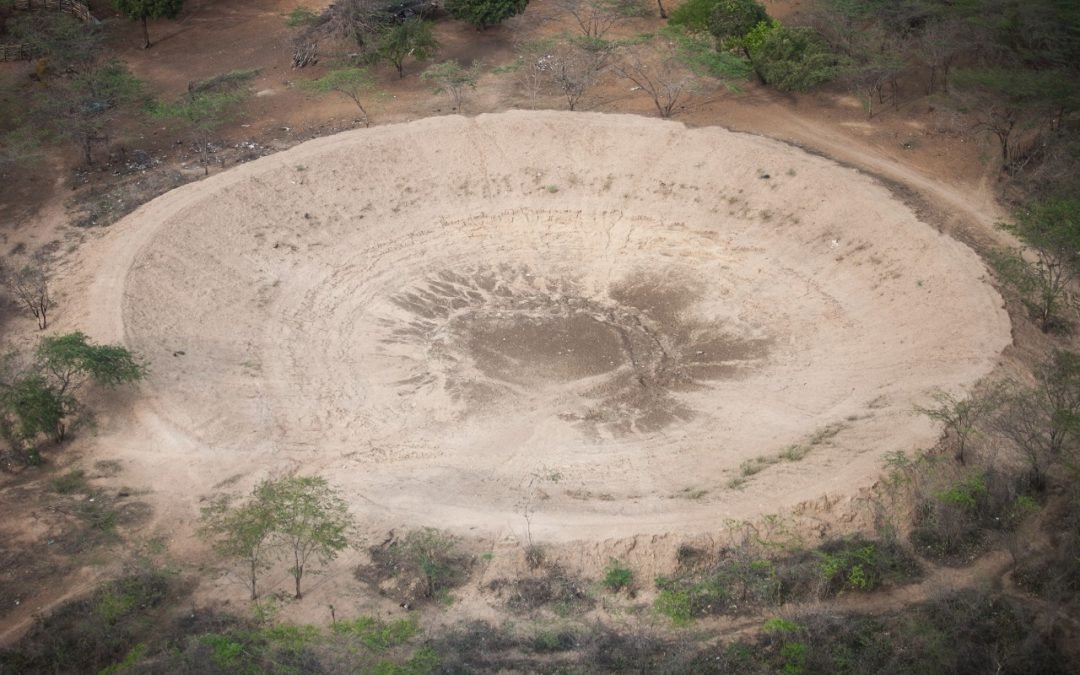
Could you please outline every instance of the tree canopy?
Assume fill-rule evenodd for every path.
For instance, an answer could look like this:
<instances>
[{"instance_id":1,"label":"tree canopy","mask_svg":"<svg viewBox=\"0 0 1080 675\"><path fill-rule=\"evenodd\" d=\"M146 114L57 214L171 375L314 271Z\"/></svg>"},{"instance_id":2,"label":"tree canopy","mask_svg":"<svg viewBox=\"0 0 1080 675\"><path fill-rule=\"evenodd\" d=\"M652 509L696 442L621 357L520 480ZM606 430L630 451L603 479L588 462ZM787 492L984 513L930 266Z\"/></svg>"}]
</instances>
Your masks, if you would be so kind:
<instances>
[{"instance_id":1,"label":"tree canopy","mask_svg":"<svg viewBox=\"0 0 1080 675\"><path fill-rule=\"evenodd\" d=\"M141 21L144 40L144 48L151 47L147 23L148 19L174 19L181 13L183 6L183 0L114 0L115 8L130 19Z\"/></svg>"},{"instance_id":2,"label":"tree canopy","mask_svg":"<svg viewBox=\"0 0 1080 675\"><path fill-rule=\"evenodd\" d=\"M506 20L525 11L527 0L446 0L444 7L447 12L456 19L463 20L481 30L500 24Z\"/></svg>"},{"instance_id":3,"label":"tree canopy","mask_svg":"<svg viewBox=\"0 0 1080 675\"><path fill-rule=\"evenodd\" d=\"M257 574L275 558L286 557L292 564L290 571L295 581L295 598L302 598L302 580L312 561L329 562L346 548L353 523L347 504L326 480L317 476L288 476L280 478L264 480L255 487L247 501L235 506L229 496L214 498L202 511L200 534L211 540L214 550L224 556L242 561L247 568L252 600L257 598Z\"/></svg>"},{"instance_id":4,"label":"tree canopy","mask_svg":"<svg viewBox=\"0 0 1080 675\"><path fill-rule=\"evenodd\" d=\"M403 77L405 59L411 57L417 61L426 61L436 52L438 45L433 35L431 22L411 17L402 22L385 27L379 35L376 51L378 57L393 64L397 71L399 78Z\"/></svg>"},{"instance_id":5,"label":"tree canopy","mask_svg":"<svg viewBox=\"0 0 1080 675\"><path fill-rule=\"evenodd\" d=\"M731 38L740 38L746 35L758 24L769 19L768 15L764 6L755 0L718 0L714 5L708 18L707 25L709 32L721 42Z\"/></svg>"},{"instance_id":6,"label":"tree canopy","mask_svg":"<svg viewBox=\"0 0 1080 675\"><path fill-rule=\"evenodd\" d=\"M806 27L790 27L778 25L765 34L759 46L751 48L754 68L767 84L786 91L803 91L831 79L837 72L837 59L823 39L814 29Z\"/></svg>"},{"instance_id":7,"label":"tree canopy","mask_svg":"<svg viewBox=\"0 0 1080 675\"><path fill-rule=\"evenodd\" d=\"M48 436L58 443L64 440L67 426L71 419L78 421L84 409L76 394L83 385L90 382L109 387L139 381L145 377L146 371L131 352L122 346L93 344L81 331L64 335L42 338L36 348L33 361L29 366L20 368L9 367L9 372L0 374L0 434L23 460L34 464L41 460L36 446L41 436Z\"/></svg>"}]
</instances>

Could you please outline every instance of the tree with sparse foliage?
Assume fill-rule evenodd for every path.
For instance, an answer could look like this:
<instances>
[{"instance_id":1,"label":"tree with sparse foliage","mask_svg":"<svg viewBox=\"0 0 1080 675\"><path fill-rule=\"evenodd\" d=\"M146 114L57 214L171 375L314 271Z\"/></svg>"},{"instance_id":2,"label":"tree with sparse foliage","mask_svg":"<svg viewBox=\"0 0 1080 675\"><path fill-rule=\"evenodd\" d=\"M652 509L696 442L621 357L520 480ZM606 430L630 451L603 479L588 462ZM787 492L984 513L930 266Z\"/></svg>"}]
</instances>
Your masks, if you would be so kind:
<instances>
[{"instance_id":1,"label":"tree with sparse foliage","mask_svg":"<svg viewBox=\"0 0 1080 675\"><path fill-rule=\"evenodd\" d=\"M348 505L335 489L320 477L289 476L281 479L265 481L255 488L253 500L271 515L273 534L293 563L290 570L295 582L295 598L302 598L301 582L312 561L325 563L333 560L348 544L348 537L354 522L348 510Z\"/></svg>"},{"instance_id":2,"label":"tree with sparse foliage","mask_svg":"<svg viewBox=\"0 0 1080 675\"><path fill-rule=\"evenodd\" d=\"M376 51L377 57L394 65L399 77L403 77L405 59L410 57L421 62L428 60L438 50L438 44L433 35L431 22L420 19L412 18L383 28L379 36Z\"/></svg>"},{"instance_id":3,"label":"tree with sparse foliage","mask_svg":"<svg viewBox=\"0 0 1080 675\"><path fill-rule=\"evenodd\" d=\"M268 568L273 554L274 513L269 510L265 502L253 498L237 506L229 495L221 495L214 498L201 509L200 535L210 540L214 551L224 557L236 559L244 563L247 569L251 601L258 598L257 578L260 572Z\"/></svg>"},{"instance_id":4,"label":"tree with sparse foliage","mask_svg":"<svg viewBox=\"0 0 1080 675\"><path fill-rule=\"evenodd\" d=\"M915 406L915 411L942 425L943 430L954 446L957 460L962 464L966 464L966 453L968 442L977 432L978 426L1001 406L1003 398L1003 389L1001 385L993 385L977 390L967 397L955 395L941 389L935 389L929 394L934 403L924 406Z\"/></svg>"},{"instance_id":5,"label":"tree with sparse foliage","mask_svg":"<svg viewBox=\"0 0 1080 675\"><path fill-rule=\"evenodd\" d=\"M436 93L446 93L450 98L453 108L459 112L463 112L463 100L466 90L475 89L477 82L476 68L465 69L457 61L447 61L428 67L421 75L421 79L431 83Z\"/></svg>"},{"instance_id":6,"label":"tree with sparse foliage","mask_svg":"<svg viewBox=\"0 0 1080 675\"><path fill-rule=\"evenodd\" d=\"M480 30L484 30L490 27L498 25L510 18L524 12L528 0L445 0L444 9L454 18L465 21Z\"/></svg>"},{"instance_id":7,"label":"tree with sparse foliage","mask_svg":"<svg viewBox=\"0 0 1080 675\"><path fill-rule=\"evenodd\" d=\"M225 73L203 81L190 83L187 92L174 101L157 103L153 111L156 116L178 120L188 128L205 175L209 173L210 157L214 132L226 123L240 114L240 107L250 92L244 84L257 75L258 70L241 70Z\"/></svg>"},{"instance_id":8,"label":"tree with sparse foliage","mask_svg":"<svg viewBox=\"0 0 1080 675\"><path fill-rule=\"evenodd\" d=\"M144 48L150 48L151 44L147 24L148 19L174 19L181 13L183 6L183 0L114 0L115 8L130 19L141 21L144 40Z\"/></svg>"},{"instance_id":9,"label":"tree with sparse foliage","mask_svg":"<svg viewBox=\"0 0 1080 675\"><path fill-rule=\"evenodd\" d=\"M144 100L142 84L121 62L113 60L100 63L85 64L51 81L41 95L40 100L41 110L57 128L58 132L68 136L81 147L86 164L93 164L93 149L96 144L108 141L112 125L123 111Z\"/></svg>"},{"instance_id":10,"label":"tree with sparse foliage","mask_svg":"<svg viewBox=\"0 0 1080 675\"><path fill-rule=\"evenodd\" d=\"M1014 234L1026 244L1034 255L1034 260L1029 260L1022 251L1000 252L992 261L999 276L1017 290L1035 313L1044 332L1049 331L1060 318L1063 309L1075 306L1072 286L1080 276L1080 199L1062 198L1037 202L1021 210L1014 221L1000 226Z\"/></svg>"},{"instance_id":11,"label":"tree with sparse foliage","mask_svg":"<svg viewBox=\"0 0 1080 675\"><path fill-rule=\"evenodd\" d=\"M309 87L314 91L326 93L331 92L337 92L347 97L355 103L364 117L364 126L370 126L370 118L361 100L376 90L375 82L368 69L357 67L345 67L332 70L321 78L310 82Z\"/></svg>"},{"instance_id":12,"label":"tree with sparse foliage","mask_svg":"<svg viewBox=\"0 0 1080 675\"><path fill-rule=\"evenodd\" d=\"M1030 388L1018 386L1011 394L995 421L995 428L1001 435L1010 440L1028 460L1033 485L1039 489L1045 488L1051 471L1058 465L1063 465L1075 473L1080 467L1080 372L1080 354L1057 350L1049 361L1035 370L1036 385Z\"/></svg>"}]
</instances>

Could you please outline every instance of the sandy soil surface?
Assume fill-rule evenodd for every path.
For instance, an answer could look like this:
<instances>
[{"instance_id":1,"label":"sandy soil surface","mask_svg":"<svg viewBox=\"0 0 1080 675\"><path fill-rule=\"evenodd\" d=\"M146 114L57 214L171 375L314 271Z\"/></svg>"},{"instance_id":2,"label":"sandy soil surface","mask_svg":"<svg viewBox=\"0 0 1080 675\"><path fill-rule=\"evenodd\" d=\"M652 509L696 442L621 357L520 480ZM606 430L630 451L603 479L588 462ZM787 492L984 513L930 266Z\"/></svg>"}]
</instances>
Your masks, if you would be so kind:
<instances>
[{"instance_id":1,"label":"sandy soil surface","mask_svg":"<svg viewBox=\"0 0 1080 675\"><path fill-rule=\"evenodd\" d=\"M929 445L937 432L910 410L932 385L959 391L989 372L1011 337L1008 318L975 253L924 223L882 185L855 171L769 139L630 116L512 111L473 118L441 117L322 138L176 190L141 208L84 249L66 292L90 313L71 319L102 341L122 340L149 360L151 379L97 440L170 510L160 518L193 518L199 500L231 478L238 490L279 471L320 473L342 487L372 526L429 525L486 533L520 529L528 512L533 535L549 542L711 530L727 518L751 518L828 494L849 494L872 481L886 452Z\"/></svg>"}]
</instances>

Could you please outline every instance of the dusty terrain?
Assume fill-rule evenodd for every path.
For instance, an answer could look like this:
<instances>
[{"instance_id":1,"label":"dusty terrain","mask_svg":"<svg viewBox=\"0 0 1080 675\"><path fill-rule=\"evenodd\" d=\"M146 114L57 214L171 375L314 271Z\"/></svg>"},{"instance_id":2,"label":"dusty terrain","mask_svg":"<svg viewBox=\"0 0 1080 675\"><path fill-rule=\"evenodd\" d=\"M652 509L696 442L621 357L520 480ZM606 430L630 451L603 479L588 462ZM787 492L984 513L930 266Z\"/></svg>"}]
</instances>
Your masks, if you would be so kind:
<instances>
[{"instance_id":1,"label":"dusty terrain","mask_svg":"<svg viewBox=\"0 0 1080 675\"><path fill-rule=\"evenodd\" d=\"M473 118L441 117L316 140L175 191L135 212L83 253L79 306L94 307L93 335L127 344L147 359L152 373L128 424L100 440L164 501L191 509L225 476L243 475L242 486L290 468L323 473L345 488L365 522L478 529L485 534L520 525L523 487L541 476L547 498L532 522L533 534L551 541L709 530L725 518L751 518L829 493L850 493L874 480L885 452L926 446L937 432L909 411L932 385L959 390L987 374L1009 339L1009 321L975 254L921 222L882 186L850 169L763 138L634 117L519 111ZM733 490L743 462L775 457L795 445L806 457L770 467Z\"/></svg>"},{"instance_id":2,"label":"dusty terrain","mask_svg":"<svg viewBox=\"0 0 1080 675\"><path fill-rule=\"evenodd\" d=\"M201 498L223 488L241 492L266 475L292 470L322 474L345 489L369 532L427 523L519 546L527 535L589 551L599 566L632 535L713 532L726 520L773 513L822 496L848 497L875 480L884 452L927 446L937 433L910 409L934 385L960 392L991 371L1010 339L1009 322L977 256L949 235L968 240L999 236L983 146L916 97L868 122L854 100L836 92L789 98L746 84L742 93L701 93L671 122L631 116L526 112L435 118L319 139L171 192L106 230L86 232L65 226L59 180L45 206L4 237L9 245L64 239L56 331L82 329L99 341L122 341L147 358L152 376L139 391L100 405L97 436L85 436L64 452L79 461L120 460L125 473L113 482L143 488L155 509L153 527L180 557L205 555L191 530ZM354 126L355 108L345 99L316 99L292 85L326 70L289 71L283 15L294 3L198 3L149 51L116 44L137 75L171 96L192 80L234 68L262 67L248 115L222 134L291 146L304 128ZM509 59L514 43L552 28L513 22L481 35L461 26L439 26L444 58ZM387 95L369 106L378 125L443 114L448 106L412 77L386 76ZM523 99L507 76L486 74L468 106L469 114L557 106L559 101ZM611 78L585 101L589 110L651 114L649 101ZM312 596L331 600L351 581L352 552L313 584ZM39 608L81 587L55 588L6 618L6 640ZM164 153L179 152L173 128L147 129L141 142ZM205 598L243 598L243 583L223 579L205 588ZM747 477L742 463L775 458L794 445L800 460L775 462ZM727 133L721 126L772 136L842 161L847 167L764 137Z\"/></svg>"}]
</instances>

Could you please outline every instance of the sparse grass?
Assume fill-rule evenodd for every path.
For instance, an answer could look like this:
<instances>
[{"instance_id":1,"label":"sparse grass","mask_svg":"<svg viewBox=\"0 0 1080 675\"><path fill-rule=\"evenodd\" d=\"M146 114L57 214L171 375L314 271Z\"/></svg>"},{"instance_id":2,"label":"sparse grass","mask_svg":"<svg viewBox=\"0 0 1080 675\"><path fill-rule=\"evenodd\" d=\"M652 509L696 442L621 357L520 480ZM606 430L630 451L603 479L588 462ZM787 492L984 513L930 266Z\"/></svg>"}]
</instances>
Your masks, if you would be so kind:
<instances>
[{"instance_id":1,"label":"sparse grass","mask_svg":"<svg viewBox=\"0 0 1080 675\"><path fill-rule=\"evenodd\" d=\"M687 487L675 494L674 497L692 500L700 500L710 493L708 489L700 488L693 488Z\"/></svg>"},{"instance_id":2,"label":"sparse grass","mask_svg":"<svg viewBox=\"0 0 1080 675\"><path fill-rule=\"evenodd\" d=\"M740 471L742 476L746 477L754 475L762 471L769 466L780 461L779 457L760 456L740 463Z\"/></svg>"},{"instance_id":3,"label":"sparse grass","mask_svg":"<svg viewBox=\"0 0 1080 675\"><path fill-rule=\"evenodd\" d=\"M120 461L114 460L100 460L94 463L94 468L104 477L111 477L119 474L122 469L122 465Z\"/></svg>"},{"instance_id":4,"label":"sparse grass","mask_svg":"<svg viewBox=\"0 0 1080 675\"><path fill-rule=\"evenodd\" d=\"M792 445L782 450L779 456L783 461L794 462L799 461L808 455L809 450L803 446L797 445Z\"/></svg>"},{"instance_id":5,"label":"sparse grass","mask_svg":"<svg viewBox=\"0 0 1080 675\"><path fill-rule=\"evenodd\" d=\"M578 639L574 633L567 630L540 630L533 637L530 642L530 646L533 651L539 653L558 653L570 651L576 647L578 643Z\"/></svg>"},{"instance_id":6,"label":"sparse grass","mask_svg":"<svg viewBox=\"0 0 1080 675\"><path fill-rule=\"evenodd\" d=\"M211 92L218 93L233 91L248 83L259 75L260 69L239 69L226 72L192 84L189 88L189 92L207 93Z\"/></svg>"},{"instance_id":7,"label":"sparse grass","mask_svg":"<svg viewBox=\"0 0 1080 675\"><path fill-rule=\"evenodd\" d=\"M301 27L310 25L316 21L319 16L306 7L298 7L287 13L286 25L289 27Z\"/></svg>"},{"instance_id":8,"label":"sparse grass","mask_svg":"<svg viewBox=\"0 0 1080 675\"><path fill-rule=\"evenodd\" d=\"M833 438L848 427L846 424L838 422L827 425L820 429L810 436L808 443L812 446L819 445Z\"/></svg>"},{"instance_id":9,"label":"sparse grass","mask_svg":"<svg viewBox=\"0 0 1080 675\"><path fill-rule=\"evenodd\" d=\"M726 484L728 489L741 489L745 486L748 481L747 477L739 476L730 479Z\"/></svg>"},{"instance_id":10,"label":"sparse grass","mask_svg":"<svg viewBox=\"0 0 1080 675\"><path fill-rule=\"evenodd\" d=\"M60 494L66 495L86 493L91 492L86 478L85 473L82 469L74 469L63 475L52 479L51 484L54 491Z\"/></svg>"}]
</instances>

